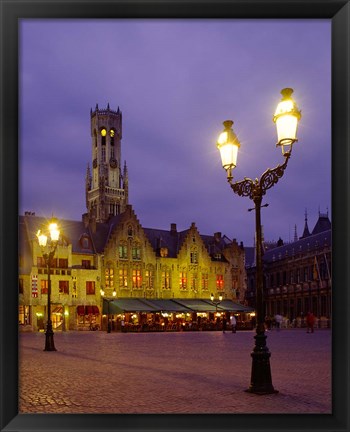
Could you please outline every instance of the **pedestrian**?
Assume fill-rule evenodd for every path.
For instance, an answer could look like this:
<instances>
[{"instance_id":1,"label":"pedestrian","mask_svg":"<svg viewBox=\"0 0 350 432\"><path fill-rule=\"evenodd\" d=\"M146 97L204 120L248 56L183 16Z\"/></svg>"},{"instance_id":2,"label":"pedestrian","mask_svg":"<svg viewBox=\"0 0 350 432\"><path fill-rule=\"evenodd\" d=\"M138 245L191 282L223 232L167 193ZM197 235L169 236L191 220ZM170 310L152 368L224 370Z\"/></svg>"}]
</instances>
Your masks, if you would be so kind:
<instances>
[{"instance_id":1,"label":"pedestrian","mask_svg":"<svg viewBox=\"0 0 350 432\"><path fill-rule=\"evenodd\" d=\"M315 318L312 312L309 311L307 314L306 319L307 329L307 333L314 333L314 328Z\"/></svg>"},{"instance_id":2,"label":"pedestrian","mask_svg":"<svg viewBox=\"0 0 350 432\"><path fill-rule=\"evenodd\" d=\"M279 331L281 329L281 325L283 320L283 318L280 314L276 314L275 317L277 331Z\"/></svg>"},{"instance_id":3,"label":"pedestrian","mask_svg":"<svg viewBox=\"0 0 350 432\"><path fill-rule=\"evenodd\" d=\"M225 316L224 316L222 321L222 325L223 333L225 333L227 326L227 320Z\"/></svg>"},{"instance_id":4,"label":"pedestrian","mask_svg":"<svg viewBox=\"0 0 350 432\"><path fill-rule=\"evenodd\" d=\"M230 317L230 322L232 329L232 333L236 333L236 326L237 322L235 316L232 314Z\"/></svg>"}]
</instances>

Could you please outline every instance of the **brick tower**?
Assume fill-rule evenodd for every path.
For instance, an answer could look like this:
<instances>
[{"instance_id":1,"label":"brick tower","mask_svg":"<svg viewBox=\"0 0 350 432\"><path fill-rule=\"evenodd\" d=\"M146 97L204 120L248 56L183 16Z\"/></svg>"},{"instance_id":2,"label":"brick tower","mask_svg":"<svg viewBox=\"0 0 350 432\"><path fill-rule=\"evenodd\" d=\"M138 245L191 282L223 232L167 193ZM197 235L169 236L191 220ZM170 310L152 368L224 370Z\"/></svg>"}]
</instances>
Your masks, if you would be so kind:
<instances>
[{"instance_id":1,"label":"brick tower","mask_svg":"<svg viewBox=\"0 0 350 432\"><path fill-rule=\"evenodd\" d=\"M97 222L106 222L112 216L118 215L124 211L128 202L128 176L126 162L122 168L121 157L122 119L122 114L118 106L118 111L111 110L108 104L106 109L99 109L97 104L94 111L90 110L91 124L92 150L92 168L88 165L86 176L86 205L90 220L93 219Z\"/></svg>"}]
</instances>

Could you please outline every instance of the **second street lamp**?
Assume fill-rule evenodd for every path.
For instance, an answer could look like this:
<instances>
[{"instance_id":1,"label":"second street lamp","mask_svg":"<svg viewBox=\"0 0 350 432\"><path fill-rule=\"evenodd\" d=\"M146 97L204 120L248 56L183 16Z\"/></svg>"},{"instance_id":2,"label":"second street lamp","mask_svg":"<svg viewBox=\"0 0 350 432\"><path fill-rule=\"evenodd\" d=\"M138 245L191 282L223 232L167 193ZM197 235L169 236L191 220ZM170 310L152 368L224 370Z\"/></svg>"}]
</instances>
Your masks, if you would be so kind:
<instances>
[{"instance_id":1,"label":"second street lamp","mask_svg":"<svg viewBox=\"0 0 350 432\"><path fill-rule=\"evenodd\" d=\"M297 128L301 115L292 97L293 89L287 87L281 91L282 99L278 105L273 118L276 125L278 138L277 145L281 147L283 155L285 159L284 163L273 169L267 169L262 175L260 179L253 180L245 177L242 181L233 182L232 170L236 167L238 150L240 143L232 129L233 121L229 120L224 122L224 130L220 135L217 142L217 146L220 151L223 167L227 173L227 179L234 193L248 197L254 202L256 239L256 308L257 322L255 340L255 346L251 354L252 358L251 383L247 391L257 394L269 394L277 392L272 385L270 362L270 353L266 344L266 338L264 320L263 285L262 250L261 205L263 197L268 189L274 186L283 175L291 155L293 145L297 140Z\"/></svg>"},{"instance_id":2,"label":"second street lamp","mask_svg":"<svg viewBox=\"0 0 350 432\"><path fill-rule=\"evenodd\" d=\"M106 301L107 303L107 333L111 333L110 313L110 302L114 299L109 299L105 297L105 291L101 287L100 293L103 299L103 301ZM117 294L115 290L113 290L113 297L116 297L116 293Z\"/></svg>"},{"instance_id":3,"label":"second street lamp","mask_svg":"<svg viewBox=\"0 0 350 432\"><path fill-rule=\"evenodd\" d=\"M223 298L221 294L219 296L219 300L215 300L214 294L212 292L210 299L211 297L211 302L215 305L216 309L216 315L217 313L218 308L217 310L217 308L220 303L221 303L222 299Z\"/></svg>"},{"instance_id":4,"label":"second street lamp","mask_svg":"<svg viewBox=\"0 0 350 432\"><path fill-rule=\"evenodd\" d=\"M59 240L60 234L56 220L52 219L52 220L49 224L48 228L44 227L43 229L38 231L36 235L40 246L42 250L44 260L47 268L48 278L47 308L47 326L45 336L45 346L44 351L56 351L54 343L54 334L52 326L51 315L51 279L50 277L53 258L55 254Z\"/></svg>"}]
</instances>

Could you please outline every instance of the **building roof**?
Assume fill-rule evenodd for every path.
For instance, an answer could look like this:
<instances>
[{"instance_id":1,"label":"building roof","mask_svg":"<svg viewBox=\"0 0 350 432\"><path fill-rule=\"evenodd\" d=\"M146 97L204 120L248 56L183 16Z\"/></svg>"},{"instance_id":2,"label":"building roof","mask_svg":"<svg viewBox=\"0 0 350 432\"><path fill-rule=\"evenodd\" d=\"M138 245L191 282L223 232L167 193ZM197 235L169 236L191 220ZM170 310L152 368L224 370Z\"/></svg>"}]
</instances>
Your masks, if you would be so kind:
<instances>
[{"instance_id":1,"label":"building roof","mask_svg":"<svg viewBox=\"0 0 350 432\"><path fill-rule=\"evenodd\" d=\"M104 249L112 234L119 224L129 215L134 213L130 205L128 206L130 212L127 216L126 212L111 218L105 223L94 223L94 230L85 220L76 221L60 219L60 225L61 233L66 242L72 245L72 252L77 253L86 254L103 253ZM167 230L148 228L143 228L146 236L156 254L159 255L160 249L165 247L168 251L168 258L176 258L183 243L190 230L189 229L178 232L176 228L176 224L171 224L171 229ZM35 239L37 231L48 222L46 218L37 216L33 213L26 213L27 215L19 217L19 224L20 246L21 251L30 248L31 241ZM212 236L199 234L204 244L213 260L222 261L227 262L222 253L223 249L232 243L230 239L220 233L216 233ZM190 228L195 228L194 222Z\"/></svg>"},{"instance_id":2,"label":"building roof","mask_svg":"<svg viewBox=\"0 0 350 432\"><path fill-rule=\"evenodd\" d=\"M318 233L301 239L295 242L289 243L285 245L278 247L267 252L263 256L263 262L273 262L284 259L288 257L292 257L301 254L309 253L314 251L315 253L322 247L329 247L331 244L331 229Z\"/></svg>"},{"instance_id":3,"label":"building roof","mask_svg":"<svg viewBox=\"0 0 350 432\"><path fill-rule=\"evenodd\" d=\"M317 222L312 232L312 235L320 233L331 229L331 223L329 219L328 214L323 214L319 213L319 217Z\"/></svg>"}]
</instances>

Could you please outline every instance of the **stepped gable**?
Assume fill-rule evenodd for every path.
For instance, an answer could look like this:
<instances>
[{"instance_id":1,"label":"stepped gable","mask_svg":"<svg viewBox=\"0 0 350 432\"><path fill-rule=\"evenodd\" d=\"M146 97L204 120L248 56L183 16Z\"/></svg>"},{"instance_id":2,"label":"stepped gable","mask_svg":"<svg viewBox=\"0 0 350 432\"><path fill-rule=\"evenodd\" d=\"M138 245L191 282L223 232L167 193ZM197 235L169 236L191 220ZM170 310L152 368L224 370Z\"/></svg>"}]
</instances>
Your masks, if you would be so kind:
<instances>
[{"instance_id":1,"label":"stepped gable","mask_svg":"<svg viewBox=\"0 0 350 432\"><path fill-rule=\"evenodd\" d=\"M226 235L222 236L220 232L217 232L210 236L208 235L200 235L203 241L209 254L213 260L218 261L227 262L226 258L224 257L222 253L225 248L229 246L232 242ZM220 259L216 257L220 255Z\"/></svg>"},{"instance_id":2,"label":"stepped gable","mask_svg":"<svg viewBox=\"0 0 350 432\"><path fill-rule=\"evenodd\" d=\"M174 224L172 224L172 229L170 230L159 229L147 228L143 228L144 232L157 256L161 255L160 254L160 249L165 248L168 250L168 257L172 258L176 258L179 250L179 245L183 240L185 231L180 233L176 231L176 226L174 229Z\"/></svg>"}]
</instances>

